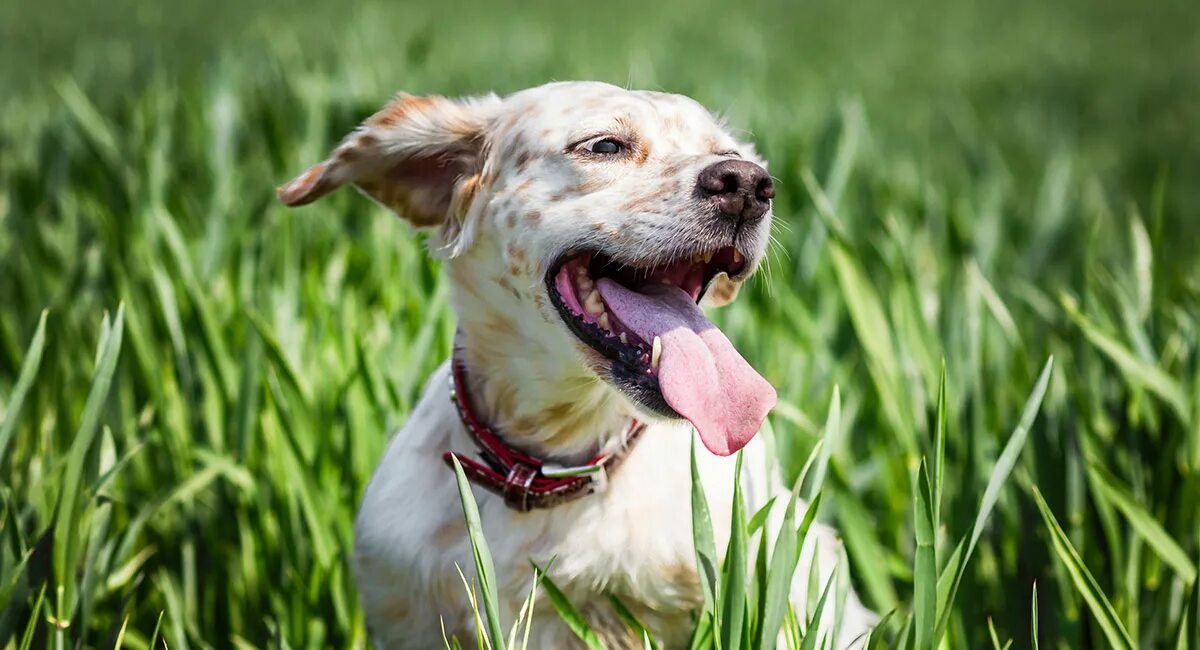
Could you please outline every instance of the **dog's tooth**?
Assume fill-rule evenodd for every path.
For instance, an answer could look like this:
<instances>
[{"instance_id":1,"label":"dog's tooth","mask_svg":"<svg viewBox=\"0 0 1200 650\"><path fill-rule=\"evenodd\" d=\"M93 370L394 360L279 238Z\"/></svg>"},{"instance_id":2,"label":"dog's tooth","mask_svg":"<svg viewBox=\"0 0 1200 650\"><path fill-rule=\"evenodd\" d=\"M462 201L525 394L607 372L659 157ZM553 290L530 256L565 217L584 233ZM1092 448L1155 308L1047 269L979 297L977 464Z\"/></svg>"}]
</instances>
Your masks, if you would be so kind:
<instances>
[{"instance_id":1,"label":"dog's tooth","mask_svg":"<svg viewBox=\"0 0 1200 650\"><path fill-rule=\"evenodd\" d=\"M620 332L619 337L619 339L623 345L628 345L628 338L626 332Z\"/></svg>"},{"instance_id":2,"label":"dog's tooth","mask_svg":"<svg viewBox=\"0 0 1200 650\"><path fill-rule=\"evenodd\" d=\"M597 322L602 329L607 330L611 330L609 316L606 312L602 312L598 318Z\"/></svg>"},{"instance_id":3,"label":"dog's tooth","mask_svg":"<svg viewBox=\"0 0 1200 650\"><path fill-rule=\"evenodd\" d=\"M703 261L706 263L710 263L715 253L714 250L709 250L704 253Z\"/></svg>"},{"instance_id":4,"label":"dog's tooth","mask_svg":"<svg viewBox=\"0 0 1200 650\"><path fill-rule=\"evenodd\" d=\"M733 255L733 264L740 264L744 259L743 255L739 251L735 249Z\"/></svg>"},{"instance_id":5,"label":"dog's tooth","mask_svg":"<svg viewBox=\"0 0 1200 650\"><path fill-rule=\"evenodd\" d=\"M581 294L586 295L592 291L594 284L590 277L581 274L576 280L576 284L579 289Z\"/></svg>"},{"instance_id":6,"label":"dog's tooth","mask_svg":"<svg viewBox=\"0 0 1200 650\"><path fill-rule=\"evenodd\" d=\"M587 296L584 301L584 309L590 314L596 316L600 315L604 310L603 302L598 291L592 290Z\"/></svg>"},{"instance_id":7,"label":"dog's tooth","mask_svg":"<svg viewBox=\"0 0 1200 650\"><path fill-rule=\"evenodd\" d=\"M660 337L655 336L652 343L651 360L651 368L657 370L661 356L662 346Z\"/></svg>"}]
</instances>

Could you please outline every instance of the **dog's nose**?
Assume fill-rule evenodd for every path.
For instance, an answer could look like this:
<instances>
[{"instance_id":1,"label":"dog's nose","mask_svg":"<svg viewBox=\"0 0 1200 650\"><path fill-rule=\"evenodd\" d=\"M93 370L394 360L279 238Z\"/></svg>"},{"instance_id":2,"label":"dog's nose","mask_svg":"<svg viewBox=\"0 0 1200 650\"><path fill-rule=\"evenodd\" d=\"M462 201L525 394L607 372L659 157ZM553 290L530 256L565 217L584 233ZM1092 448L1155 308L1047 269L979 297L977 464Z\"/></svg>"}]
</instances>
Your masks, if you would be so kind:
<instances>
[{"instance_id":1,"label":"dog's nose","mask_svg":"<svg viewBox=\"0 0 1200 650\"><path fill-rule=\"evenodd\" d=\"M727 159L715 163L702 170L698 178L698 186L700 193L713 202L722 214L739 220L752 222L761 218L768 210L770 200L776 195L773 182L765 169L755 163L738 159Z\"/></svg>"}]
</instances>

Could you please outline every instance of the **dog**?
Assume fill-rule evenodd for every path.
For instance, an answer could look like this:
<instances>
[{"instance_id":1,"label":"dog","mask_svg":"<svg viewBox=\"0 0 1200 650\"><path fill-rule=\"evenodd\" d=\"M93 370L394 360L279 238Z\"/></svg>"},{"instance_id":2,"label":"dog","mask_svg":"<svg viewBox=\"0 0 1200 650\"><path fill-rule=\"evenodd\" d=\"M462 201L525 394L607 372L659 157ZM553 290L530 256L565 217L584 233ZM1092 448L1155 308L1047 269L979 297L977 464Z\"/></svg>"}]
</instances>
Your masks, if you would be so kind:
<instances>
[{"instance_id":1,"label":"dog","mask_svg":"<svg viewBox=\"0 0 1200 650\"><path fill-rule=\"evenodd\" d=\"M453 355L431 378L406 424L391 441L365 493L356 524L354 565L368 627L376 644L389 648L438 648L450 634L467 643L476 636L475 617L459 567L471 581L474 564L453 469L455 459L469 478L494 564L502 621L513 622L533 586L532 562L543 567L609 648L642 647L642 641L618 617L607 594L613 594L670 648L686 643L704 596L697 576L690 507L692 447L721 549L728 540L735 466L731 454L744 449L743 490L751 511L784 489L765 465L764 443L754 436L776 400L776 393L697 306L727 304L764 259L772 218L773 182L751 144L740 141L707 108L682 95L626 89L596 82L558 82L510 94L457 99L400 95L348 135L329 156L277 190L283 204L300 207L347 184L430 234L430 246L449 277L459 327ZM817 553L821 585L830 578L840 555L834 532L817 525L799 563L791 602L804 608L812 553ZM531 648L577 647L579 641L549 606L533 609ZM841 608L839 647L855 644L875 619L852 591Z\"/></svg>"}]
</instances>

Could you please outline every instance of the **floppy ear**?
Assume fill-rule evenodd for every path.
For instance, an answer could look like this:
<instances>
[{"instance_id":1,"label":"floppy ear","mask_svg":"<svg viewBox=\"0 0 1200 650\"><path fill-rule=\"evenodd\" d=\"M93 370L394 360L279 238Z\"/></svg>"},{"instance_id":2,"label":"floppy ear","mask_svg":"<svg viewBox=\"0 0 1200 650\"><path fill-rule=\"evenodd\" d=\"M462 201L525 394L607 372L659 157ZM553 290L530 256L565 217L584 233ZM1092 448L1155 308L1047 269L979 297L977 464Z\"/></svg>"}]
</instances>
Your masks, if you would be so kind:
<instances>
[{"instance_id":1,"label":"floppy ear","mask_svg":"<svg viewBox=\"0 0 1200 650\"><path fill-rule=\"evenodd\" d=\"M279 198L287 206L301 206L312 202L348 183L375 201L419 227L443 226L452 231L457 229L477 185L484 151L485 131L500 100L494 95L456 100L437 96L419 97L401 93L390 103L345 137L326 160L313 166L276 190Z\"/></svg>"}]
</instances>

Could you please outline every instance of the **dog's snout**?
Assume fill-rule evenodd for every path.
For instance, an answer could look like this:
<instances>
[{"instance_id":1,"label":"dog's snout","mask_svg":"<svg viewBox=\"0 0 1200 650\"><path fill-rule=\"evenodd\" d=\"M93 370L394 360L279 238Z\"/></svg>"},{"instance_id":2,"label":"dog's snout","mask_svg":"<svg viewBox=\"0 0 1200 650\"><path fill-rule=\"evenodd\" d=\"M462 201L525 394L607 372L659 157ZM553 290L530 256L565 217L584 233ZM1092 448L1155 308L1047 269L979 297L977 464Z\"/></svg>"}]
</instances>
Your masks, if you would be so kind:
<instances>
[{"instance_id":1,"label":"dog's snout","mask_svg":"<svg viewBox=\"0 0 1200 650\"><path fill-rule=\"evenodd\" d=\"M702 195L711 200L723 215L742 221L754 221L760 219L768 210L770 200L774 197L775 191L773 182L765 169L754 163L745 160L727 159L715 163L702 170L698 178L697 186Z\"/></svg>"}]
</instances>

